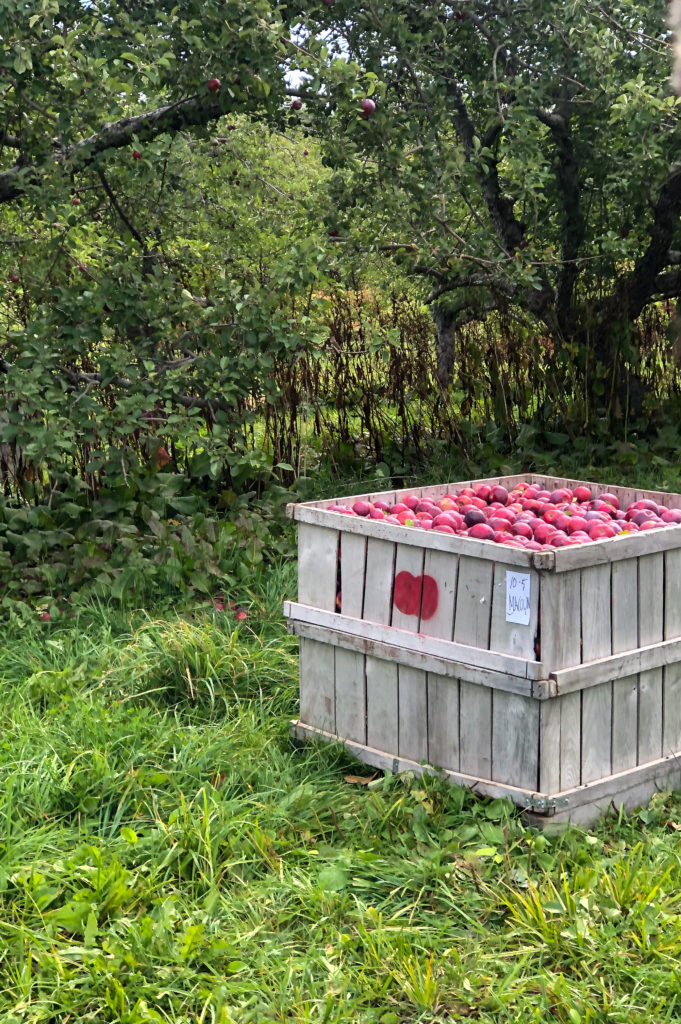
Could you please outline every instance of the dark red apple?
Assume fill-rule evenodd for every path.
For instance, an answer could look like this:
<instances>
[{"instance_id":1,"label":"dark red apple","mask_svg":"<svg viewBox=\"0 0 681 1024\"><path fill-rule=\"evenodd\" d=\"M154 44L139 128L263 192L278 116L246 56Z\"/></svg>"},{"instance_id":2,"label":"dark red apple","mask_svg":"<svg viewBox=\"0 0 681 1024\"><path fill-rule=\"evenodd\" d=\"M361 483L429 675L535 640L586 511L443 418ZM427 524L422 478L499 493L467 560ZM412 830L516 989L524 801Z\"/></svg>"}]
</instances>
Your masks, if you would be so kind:
<instances>
[{"instance_id":1,"label":"dark red apple","mask_svg":"<svg viewBox=\"0 0 681 1024\"><path fill-rule=\"evenodd\" d=\"M374 101L367 97L362 100L360 105L362 114L366 119L370 118L376 109L376 105Z\"/></svg>"},{"instance_id":2,"label":"dark red apple","mask_svg":"<svg viewBox=\"0 0 681 1024\"><path fill-rule=\"evenodd\" d=\"M134 149L132 153L132 156L133 160L139 160L142 158L142 154L139 150L135 149Z\"/></svg>"},{"instance_id":3,"label":"dark red apple","mask_svg":"<svg viewBox=\"0 0 681 1024\"><path fill-rule=\"evenodd\" d=\"M478 508L473 507L466 511L464 516L464 520L467 527L472 527L477 524L481 524L485 523L486 518L482 510Z\"/></svg>"},{"instance_id":4,"label":"dark red apple","mask_svg":"<svg viewBox=\"0 0 681 1024\"><path fill-rule=\"evenodd\" d=\"M214 93L218 91L221 87L221 83L219 79L215 77L212 78L207 81L207 88L209 92Z\"/></svg>"},{"instance_id":5,"label":"dark red apple","mask_svg":"<svg viewBox=\"0 0 681 1024\"><path fill-rule=\"evenodd\" d=\"M298 112L302 107L302 102L299 98L295 98L291 104L291 109Z\"/></svg>"}]
</instances>

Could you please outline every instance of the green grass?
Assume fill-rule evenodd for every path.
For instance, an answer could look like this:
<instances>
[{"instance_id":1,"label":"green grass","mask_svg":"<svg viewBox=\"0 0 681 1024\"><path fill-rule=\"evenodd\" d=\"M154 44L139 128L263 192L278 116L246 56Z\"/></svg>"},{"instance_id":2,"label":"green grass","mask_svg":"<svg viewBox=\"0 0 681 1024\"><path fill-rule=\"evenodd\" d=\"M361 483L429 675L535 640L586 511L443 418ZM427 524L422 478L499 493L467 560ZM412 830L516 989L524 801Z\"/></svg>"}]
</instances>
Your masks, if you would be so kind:
<instances>
[{"instance_id":1,"label":"green grass","mask_svg":"<svg viewBox=\"0 0 681 1024\"><path fill-rule=\"evenodd\" d=\"M279 605L295 591L294 565L272 570L240 597L250 613L245 623L204 606L123 614L105 606L48 624L17 617L6 627L0 659L0 1022L81 1022L328 1022L545 1021L662 1022L681 1016L681 835L679 798L663 793L641 814L604 821L591 834L573 828L551 838L526 828L507 801L482 801L439 781L387 776L358 784L372 774L337 747L291 747L287 721L296 715L296 641L284 632Z\"/></svg>"}]
</instances>

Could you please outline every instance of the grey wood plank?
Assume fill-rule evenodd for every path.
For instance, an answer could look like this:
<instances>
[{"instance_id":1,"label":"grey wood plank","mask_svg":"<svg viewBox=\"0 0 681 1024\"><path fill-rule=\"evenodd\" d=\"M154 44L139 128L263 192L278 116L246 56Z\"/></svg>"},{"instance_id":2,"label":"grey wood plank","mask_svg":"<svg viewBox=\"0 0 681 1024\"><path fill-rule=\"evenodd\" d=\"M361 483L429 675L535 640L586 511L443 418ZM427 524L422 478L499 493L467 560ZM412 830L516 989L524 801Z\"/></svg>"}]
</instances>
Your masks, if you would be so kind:
<instances>
[{"instance_id":1,"label":"grey wood plank","mask_svg":"<svg viewBox=\"0 0 681 1024\"><path fill-rule=\"evenodd\" d=\"M453 638L455 604L456 598L459 560L457 555L433 550L426 550L424 564L424 576L430 576L437 584L438 602L435 612L429 618L421 618L420 632L425 635L449 640Z\"/></svg>"},{"instance_id":2,"label":"grey wood plank","mask_svg":"<svg viewBox=\"0 0 681 1024\"><path fill-rule=\"evenodd\" d=\"M664 669L663 686L663 755L681 751L681 659ZM665 640L681 637L681 550L665 553Z\"/></svg>"},{"instance_id":3,"label":"grey wood plank","mask_svg":"<svg viewBox=\"0 0 681 1024\"><path fill-rule=\"evenodd\" d=\"M300 720L309 725L330 732L335 732L336 725L335 708L335 668L334 649L332 645L301 637L299 658L300 688Z\"/></svg>"},{"instance_id":4,"label":"grey wood plank","mask_svg":"<svg viewBox=\"0 0 681 1024\"><path fill-rule=\"evenodd\" d=\"M541 578L541 659L548 671L578 665L581 660L581 576L579 571L561 575L547 574ZM559 724L547 713L542 716L549 731L546 737L542 734L540 745L540 778L555 780L555 767L545 762L555 756L556 729L559 729L558 754L560 789L579 783L581 774L581 696L577 693L554 697Z\"/></svg>"},{"instance_id":5,"label":"grey wood plank","mask_svg":"<svg viewBox=\"0 0 681 1024\"><path fill-rule=\"evenodd\" d=\"M637 761L638 703L638 677L636 673L624 674L615 671L613 678L612 765L612 772L618 772L634 767ZM614 654L624 651L634 651L638 646L638 562L634 558L613 562L611 576L612 629L612 650Z\"/></svg>"},{"instance_id":6,"label":"grey wood plank","mask_svg":"<svg viewBox=\"0 0 681 1024\"><path fill-rule=\"evenodd\" d=\"M664 560L662 552L644 556L639 559L639 641L640 646L663 640L664 631ZM662 668L656 668L639 674L638 733L637 763L642 764L658 759L662 753L662 709L663 689Z\"/></svg>"},{"instance_id":7,"label":"grey wood plank","mask_svg":"<svg viewBox=\"0 0 681 1024\"><path fill-rule=\"evenodd\" d=\"M366 565L366 577L363 610L363 619L383 624L389 624L391 611L395 545L388 541L377 539L370 537L367 542Z\"/></svg>"},{"instance_id":8,"label":"grey wood plank","mask_svg":"<svg viewBox=\"0 0 681 1024\"><path fill-rule=\"evenodd\" d=\"M366 538L356 534L344 534L341 539L341 611L345 614L358 618L362 618L366 568Z\"/></svg>"},{"instance_id":9,"label":"grey wood plank","mask_svg":"<svg viewBox=\"0 0 681 1024\"><path fill-rule=\"evenodd\" d=\"M428 760L428 711L427 678L426 672L401 664L398 669L398 704L399 708L398 723L398 752L400 756L419 762Z\"/></svg>"},{"instance_id":10,"label":"grey wood plank","mask_svg":"<svg viewBox=\"0 0 681 1024\"><path fill-rule=\"evenodd\" d=\"M397 628L418 631L419 626L424 558L425 549L398 544L396 548L391 625ZM398 576L400 584L404 578L413 581L412 588L413 606L407 606L404 602L404 588L398 588ZM403 594L402 609L398 606L400 602L399 593Z\"/></svg>"},{"instance_id":11,"label":"grey wood plank","mask_svg":"<svg viewBox=\"0 0 681 1024\"><path fill-rule=\"evenodd\" d=\"M460 771L485 779L491 779L492 757L491 743L492 739L492 690L472 683L461 681L459 691L460 735Z\"/></svg>"},{"instance_id":12,"label":"grey wood plank","mask_svg":"<svg viewBox=\"0 0 681 1024\"><path fill-rule=\"evenodd\" d=\"M431 764L444 768L457 770L460 764L459 747L459 680L429 672L427 683L428 711L428 759Z\"/></svg>"},{"instance_id":13,"label":"grey wood plank","mask_svg":"<svg viewBox=\"0 0 681 1024\"><path fill-rule=\"evenodd\" d=\"M454 641L489 651L492 587L494 565L490 562L482 562L478 559L462 555L459 561L459 566L454 628Z\"/></svg>"},{"instance_id":14,"label":"grey wood plank","mask_svg":"<svg viewBox=\"0 0 681 1024\"><path fill-rule=\"evenodd\" d=\"M298 526L298 589L300 602L331 611L336 608L338 556L338 530L302 523Z\"/></svg>"},{"instance_id":15,"label":"grey wood plank","mask_svg":"<svg viewBox=\"0 0 681 1024\"><path fill-rule=\"evenodd\" d=\"M367 741L370 745L396 754L398 741L398 687L397 664L393 661L366 655L367 714ZM363 609L363 619L386 625L390 622L394 570L395 544L370 537L367 542L365 595ZM360 626L363 633L370 630L369 624Z\"/></svg>"},{"instance_id":16,"label":"grey wood plank","mask_svg":"<svg viewBox=\"0 0 681 1024\"><path fill-rule=\"evenodd\" d=\"M539 731L540 703L532 698L524 697L494 689L492 696L492 780L531 789L539 789Z\"/></svg>"},{"instance_id":17,"label":"grey wood plank","mask_svg":"<svg viewBox=\"0 0 681 1024\"><path fill-rule=\"evenodd\" d=\"M612 712L612 681L607 681L582 691L582 759L581 782L591 782L611 774ZM612 645L611 606L611 565L587 567L581 572L581 606L582 656L583 660L593 659L611 654Z\"/></svg>"},{"instance_id":18,"label":"grey wood plank","mask_svg":"<svg viewBox=\"0 0 681 1024\"><path fill-rule=\"evenodd\" d=\"M361 743L366 743L366 680L363 656L357 652L335 647L335 686L336 732L341 740L349 739Z\"/></svg>"},{"instance_id":19,"label":"grey wood plank","mask_svg":"<svg viewBox=\"0 0 681 1024\"><path fill-rule=\"evenodd\" d=\"M398 752L398 670L396 662L380 658L366 656L367 726L367 744L380 750Z\"/></svg>"}]
</instances>

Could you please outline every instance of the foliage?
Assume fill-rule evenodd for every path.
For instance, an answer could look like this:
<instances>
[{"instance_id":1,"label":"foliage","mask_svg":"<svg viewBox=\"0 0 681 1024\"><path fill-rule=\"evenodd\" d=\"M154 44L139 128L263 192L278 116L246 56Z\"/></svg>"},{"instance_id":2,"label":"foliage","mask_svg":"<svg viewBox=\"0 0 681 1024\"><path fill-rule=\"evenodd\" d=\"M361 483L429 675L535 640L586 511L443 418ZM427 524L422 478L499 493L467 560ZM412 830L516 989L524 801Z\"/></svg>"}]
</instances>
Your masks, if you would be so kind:
<instances>
[{"instance_id":1,"label":"foliage","mask_svg":"<svg viewBox=\"0 0 681 1024\"><path fill-rule=\"evenodd\" d=\"M542 365L553 394L567 397L563 419L584 426L598 413L611 427L645 408L640 378L639 317L657 302L680 297L681 185L677 163L679 140L678 99L669 92L670 41L664 4L572 2L553 8L542 0L419 4L371 2L360 11L347 0L338 0L320 18L332 62L309 80L307 91L317 130L326 137L326 160L334 169L328 204L349 244L369 239L426 283L438 330L440 376L446 381L466 342L460 327L498 311L497 324L518 324L532 336L550 338L550 356ZM363 118L358 103L363 93L378 102L374 114ZM331 118L325 96L339 97ZM679 358L666 346L667 365Z\"/></svg>"},{"instance_id":2,"label":"foliage","mask_svg":"<svg viewBox=\"0 0 681 1024\"><path fill-rule=\"evenodd\" d=\"M475 1019L485 1022L555 1019L635 1024L678 1017L679 993L669 966L681 953L679 796L659 793L649 808L631 816L612 816L588 834L576 828L547 837L527 828L507 801L484 801L432 779L375 775L333 747L292 748L286 734L296 707L296 641L282 630L280 600L295 591L294 566L288 565L231 594L249 611L247 621L199 604L128 616L107 606L50 624L15 616L5 629L0 674L5 696L0 764L0 932L2 939L0 1015L6 1022L45 1024L54 1020L246 1024L283 1020L409 1024Z\"/></svg>"}]
</instances>

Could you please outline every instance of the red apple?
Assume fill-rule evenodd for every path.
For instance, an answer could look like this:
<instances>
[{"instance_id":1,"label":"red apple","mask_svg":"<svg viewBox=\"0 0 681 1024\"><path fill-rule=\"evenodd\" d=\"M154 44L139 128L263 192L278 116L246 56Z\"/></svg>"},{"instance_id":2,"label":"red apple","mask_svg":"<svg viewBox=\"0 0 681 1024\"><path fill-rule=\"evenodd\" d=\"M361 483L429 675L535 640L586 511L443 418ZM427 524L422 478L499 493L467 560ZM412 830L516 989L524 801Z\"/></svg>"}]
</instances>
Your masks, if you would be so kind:
<instances>
[{"instance_id":1,"label":"red apple","mask_svg":"<svg viewBox=\"0 0 681 1024\"><path fill-rule=\"evenodd\" d=\"M209 92L214 93L219 90L221 86L221 81L217 78L213 77L207 81L207 88Z\"/></svg>"},{"instance_id":2,"label":"red apple","mask_svg":"<svg viewBox=\"0 0 681 1024\"><path fill-rule=\"evenodd\" d=\"M353 504L352 509L355 514L359 516L369 516L373 509L372 503L365 500L358 500Z\"/></svg>"},{"instance_id":3,"label":"red apple","mask_svg":"<svg viewBox=\"0 0 681 1024\"><path fill-rule=\"evenodd\" d=\"M370 98L366 97L361 102L361 111L364 117L367 118L371 117L374 112L376 108L375 102Z\"/></svg>"},{"instance_id":4,"label":"red apple","mask_svg":"<svg viewBox=\"0 0 681 1024\"><path fill-rule=\"evenodd\" d=\"M142 154L139 150L135 149L134 149L132 153L132 156L133 160L139 160L142 158Z\"/></svg>"},{"instance_id":5,"label":"red apple","mask_svg":"<svg viewBox=\"0 0 681 1024\"><path fill-rule=\"evenodd\" d=\"M497 485L492 488L491 497L493 501L498 502L503 505L506 505L508 501L508 492L506 488L500 485Z\"/></svg>"},{"instance_id":6,"label":"red apple","mask_svg":"<svg viewBox=\"0 0 681 1024\"><path fill-rule=\"evenodd\" d=\"M290 105L292 110L297 111L302 108L302 102L299 98L295 98Z\"/></svg>"},{"instance_id":7,"label":"red apple","mask_svg":"<svg viewBox=\"0 0 681 1024\"><path fill-rule=\"evenodd\" d=\"M588 529L588 534L592 540L606 539L614 537L616 533L615 529L608 523L590 522Z\"/></svg>"},{"instance_id":8,"label":"red apple","mask_svg":"<svg viewBox=\"0 0 681 1024\"><path fill-rule=\"evenodd\" d=\"M483 540L495 540L495 532L488 524L481 522L477 522L468 529L468 535L473 538Z\"/></svg>"},{"instance_id":9,"label":"red apple","mask_svg":"<svg viewBox=\"0 0 681 1024\"><path fill-rule=\"evenodd\" d=\"M592 492L587 486L579 486L573 489L573 497L579 502L588 502L592 500Z\"/></svg>"}]
</instances>

